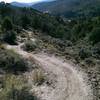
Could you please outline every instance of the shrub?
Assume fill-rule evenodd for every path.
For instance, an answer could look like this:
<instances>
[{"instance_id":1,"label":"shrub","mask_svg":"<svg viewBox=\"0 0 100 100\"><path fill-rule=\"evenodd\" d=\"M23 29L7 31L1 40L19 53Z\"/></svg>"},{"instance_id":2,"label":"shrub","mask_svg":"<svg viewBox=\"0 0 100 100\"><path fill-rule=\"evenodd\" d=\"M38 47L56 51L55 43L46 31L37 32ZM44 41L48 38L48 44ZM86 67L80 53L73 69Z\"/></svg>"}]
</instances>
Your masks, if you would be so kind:
<instances>
[{"instance_id":1,"label":"shrub","mask_svg":"<svg viewBox=\"0 0 100 100\"><path fill-rule=\"evenodd\" d=\"M72 36L71 39L75 41L77 41L79 39L79 35L81 31L81 25L79 24L75 24L71 31Z\"/></svg>"},{"instance_id":2,"label":"shrub","mask_svg":"<svg viewBox=\"0 0 100 100\"><path fill-rule=\"evenodd\" d=\"M89 37L89 40L93 42L93 44L100 42L100 28L94 28L91 33Z\"/></svg>"},{"instance_id":3,"label":"shrub","mask_svg":"<svg viewBox=\"0 0 100 100\"><path fill-rule=\"evenodd\" d=\"M10 50L0 49L0 68L1 68L6 71L15 73L20 72L26 71L27 69L28 64L26 62L21 56Z\"/></svg>"},{"instance_id":4,"label":"shrub","mask_svg":"<svg viewBox=\"0 0 100 100\"><path fill-rule=\"evenodd\" d=\"M27 41L26 42L23 47L25 49L23 50L29 51L33 51L37 48L37 44L38 45L36 41L29 40Z\"/></svg>"},{"instance_id":5,"label":"shrub","mask_svg":"<svg viewBox=\"0 0 100 100\"><path fill-rule=\"evenodd\" d=\"M5 47L1 42L0 45L0 49L4 49Z\"/></svg>"},{"instance_id":6,"label":"shrub","mask_svg":"<svg viewBox=\"0 0 100 100\"><path fill-rule=\"evenodd\" d=\"M100 42L99 42L93 46L92 49L93 54L95 54L100 55Z\"/></svg>"},{"instance_id":7,"label":"shrub","mask_svg":"<svg viewBox=\"0 0 100 100\"><path fill-rule=\"evenodd\" d=\"M95 65L95 63L93 59L91 58L87 58L86 60L85 58L85 63L88 65Z\"/></svg>"},{"instance_id":8,"label":"shrub","mask_svg":"<svg viewBox=\"0 0 100 100\"><path fill-rule=\"evenodd\" d=\"M23 28L27 29L29 24L30 24L30 20L28 16L24 15L25 16L22 16L21 20L21 24Z\"/></svg>"},{"instance_id":9,"label":"shrub","mask_svg":"<svg viewBox=\"0 0 100 100\"><path fill-rule=\"evenodd\" d=\"M8 31L13 29L13 25L11 19L9 17L5 17L2 23L2 30L4 31Z\"/></svg>"},{"instance_id":10,"label":"shrub","mask_svg":"<svg viewBox=\"0 0 100 100\"><path fill-rule=\"evenodd\" d=\"M3 87L1 91L0 92L0 100L37 100L37 99L33 94L29 93L29 89L27 84L25 83L25 79L24 79L21 77L17 76L17 77L14 75L6 75L4 78L3 83Z\"/></svg>"},{"instance_id":11,"label":"shrub","mask_svg":"<svg viewBox=\"0 0 100 100\"><path fill-rule=\"evenodd\" d=\"M81 59L84 59L90 57L92 55L90 51L87 50L82 48L79 52L79 55Z\"/></svg>"},{"instance_id":12,"label":"shrub","mask_svg":"<svg viewBox=\"0 0 100 100\"><path fill-rule=\"evenodd\" d=\"M52 34L50 35L56 38L63 38L63 37L65 33L65 31L62 25L58 26L57 25L56 31L55 29L54 34Z\"/></svg>"},{"instance_id":13,"label":"shrub","mask_svg":"<svg viewBox=\"0 0 100 100\"><path fill-rule=\"evenodd\" d=\"M7 31L4 35L3 40L6 42L10 44L17 44L15 43L16 41L16 33L13 31Z\"/></svg>"},{"instance_id":14,"label":"shrub","mask_svg":"<svg viewBox=\"0 0 100 100\"><path fill-rule=\"evenodd\" d=\"M31 25L34 29L40 29L41 23L40 17L36 16L34 17L33 18Z\"/></svg>"}]
</instances>

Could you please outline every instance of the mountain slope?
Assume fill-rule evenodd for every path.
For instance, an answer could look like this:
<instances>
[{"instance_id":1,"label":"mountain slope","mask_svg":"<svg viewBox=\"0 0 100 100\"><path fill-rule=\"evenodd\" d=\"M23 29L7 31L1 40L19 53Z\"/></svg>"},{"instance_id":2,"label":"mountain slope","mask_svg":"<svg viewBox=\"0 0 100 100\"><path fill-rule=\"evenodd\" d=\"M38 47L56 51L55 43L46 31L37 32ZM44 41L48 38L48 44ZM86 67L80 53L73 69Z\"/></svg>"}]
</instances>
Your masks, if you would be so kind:
<instances>
[{"instance_id":1,"label":"mountain slope","mask_svg":"<svg viewBox=\"0 0 100 100\"><path fill-rule=\"evenodd\" d=\"M33 3L24 3L16 2L12 2L11 5L19 7L29 7L33 5Z\"/></svg>"},{"instance_id":2,"label":"mountain slope","mask_svg":"<svg viewBox=\"0 0 100 100\"><path fill-rule=\"evenodd\" d=\"M11 5L18 7L31 7L31 6L42 2L43 3L51 2L55 0L47 0L49 1L44 0L42 1L35 1L37 2L34 1L29 3L19 2L14 2L16 1L12 2L11 1Z\"/></svg>"},{"instance_id":3,"label":"mountain slope","mask_svg":"<svg viewBox=\"0 0 100 100\"><path fill-rule=\"evenodd\" d=\"M48 11L53 14L56 15L63 15L67 17L71 17L82 16L87 16L89 15L94 16L98 14L100 15L100 1L98 0L57 0L52 2L46 3L39 3L35 5L31 6L34 8L41 11Z\"/></svg>"}]
</instances>

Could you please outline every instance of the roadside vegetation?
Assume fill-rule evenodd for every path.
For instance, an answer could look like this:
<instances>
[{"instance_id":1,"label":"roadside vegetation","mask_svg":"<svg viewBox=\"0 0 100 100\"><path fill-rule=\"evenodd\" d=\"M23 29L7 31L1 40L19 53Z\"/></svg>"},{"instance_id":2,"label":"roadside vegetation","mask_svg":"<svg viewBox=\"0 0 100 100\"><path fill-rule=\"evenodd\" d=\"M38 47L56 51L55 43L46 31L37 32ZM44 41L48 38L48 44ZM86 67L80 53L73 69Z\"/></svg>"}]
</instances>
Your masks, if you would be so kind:
<instances>
[{"instance_id":1,"label":"roadside vegetation","mask_svg":"<svg viewBox=\"0 0 100 100\"><path fill-rule=\"evenodd\" d=\"M22 47L24 50L29 52L30 51L31 52L36 50L39 46L38 47L39 44L35 41L29 40L28 39Z\"/></svg>"},{"instance_id":2,"label":"roadside vegetation","mask_svg":"<svg viewBox=\"0 0 100 100\"><path fill-rule=\"evenodd\" d=\"M21 56L17 54L12 50L8 50L2 49L0 47L0 68L5 71L7 72L11 72L17 74L19 72L23 72L27 70L28 68L28 64L25 59L21 57Z\"/></svg>"},{"instance_id":3,"label":"roadside vegetation","mask_svg":"<svg viewBox=\"0 0 100 100\"><path fill-rule=\"evenodd\" d=\"M24 80L26 79L20 76L16 76L11 74L7 74L9 75L5 75L2 79L1 87L2 86L0 93L0 100L37 100L37 96L36 98L35 94L33 94L29 91L30 89L30 87L28 85L26 80Z\"/></svg>"}]
</instances>

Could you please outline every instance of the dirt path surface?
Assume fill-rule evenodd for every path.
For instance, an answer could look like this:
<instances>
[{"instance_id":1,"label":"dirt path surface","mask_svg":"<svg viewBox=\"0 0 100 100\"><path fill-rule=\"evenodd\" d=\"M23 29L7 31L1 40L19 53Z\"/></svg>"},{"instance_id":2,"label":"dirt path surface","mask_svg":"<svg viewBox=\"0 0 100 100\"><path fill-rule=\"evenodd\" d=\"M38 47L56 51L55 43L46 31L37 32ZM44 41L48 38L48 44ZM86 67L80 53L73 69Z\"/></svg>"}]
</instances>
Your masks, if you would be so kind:
<instances>
[{"instance_id":1,"label":"dirt path surface","mask_svg":"<svg viewBox=\"0 0 100 100\"><path fill-rule=\"evenodd\" d=\"M32 58L36 60L45 71L50 73L54 75L52 76L55 76L56 81L55 88L50 90L51 89L46 88L46 86L45 86L41 88L40 87L36 90L38 91L41 91L41 94L39 95L41 98L41 100L92 100L92 96L90 96L91 92L90 88L83 79L83 74L77 70L70 64L61 59L54 56L51 56L47 54L42 53L34 54L34 55L30 53L26 53L28 52L22 50L20 47L22 44L18 46L13 46L7 45L7 49L12 49L24 57L27 58L31 57Z\"/></svg>"}]
</instances>

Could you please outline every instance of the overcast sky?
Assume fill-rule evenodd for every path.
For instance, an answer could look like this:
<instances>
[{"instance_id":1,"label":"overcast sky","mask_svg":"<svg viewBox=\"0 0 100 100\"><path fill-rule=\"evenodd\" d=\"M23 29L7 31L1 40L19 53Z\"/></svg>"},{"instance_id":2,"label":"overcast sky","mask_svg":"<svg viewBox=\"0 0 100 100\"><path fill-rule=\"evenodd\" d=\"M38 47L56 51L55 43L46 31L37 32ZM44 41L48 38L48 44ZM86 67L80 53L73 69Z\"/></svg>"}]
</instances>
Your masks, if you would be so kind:
<instances>
[{"instance_id":1,"label":"overcast sky","mask_svg":"<svg viewBox=\"0 0 100 100\"><path fill-rule=\"evenodd\" d=\"M15 1L20 2L30 3L31 2L35 2L48 1L52 1L50 0L0 0L0 1L11 2Z\"/></svg>"}]
</instances>

